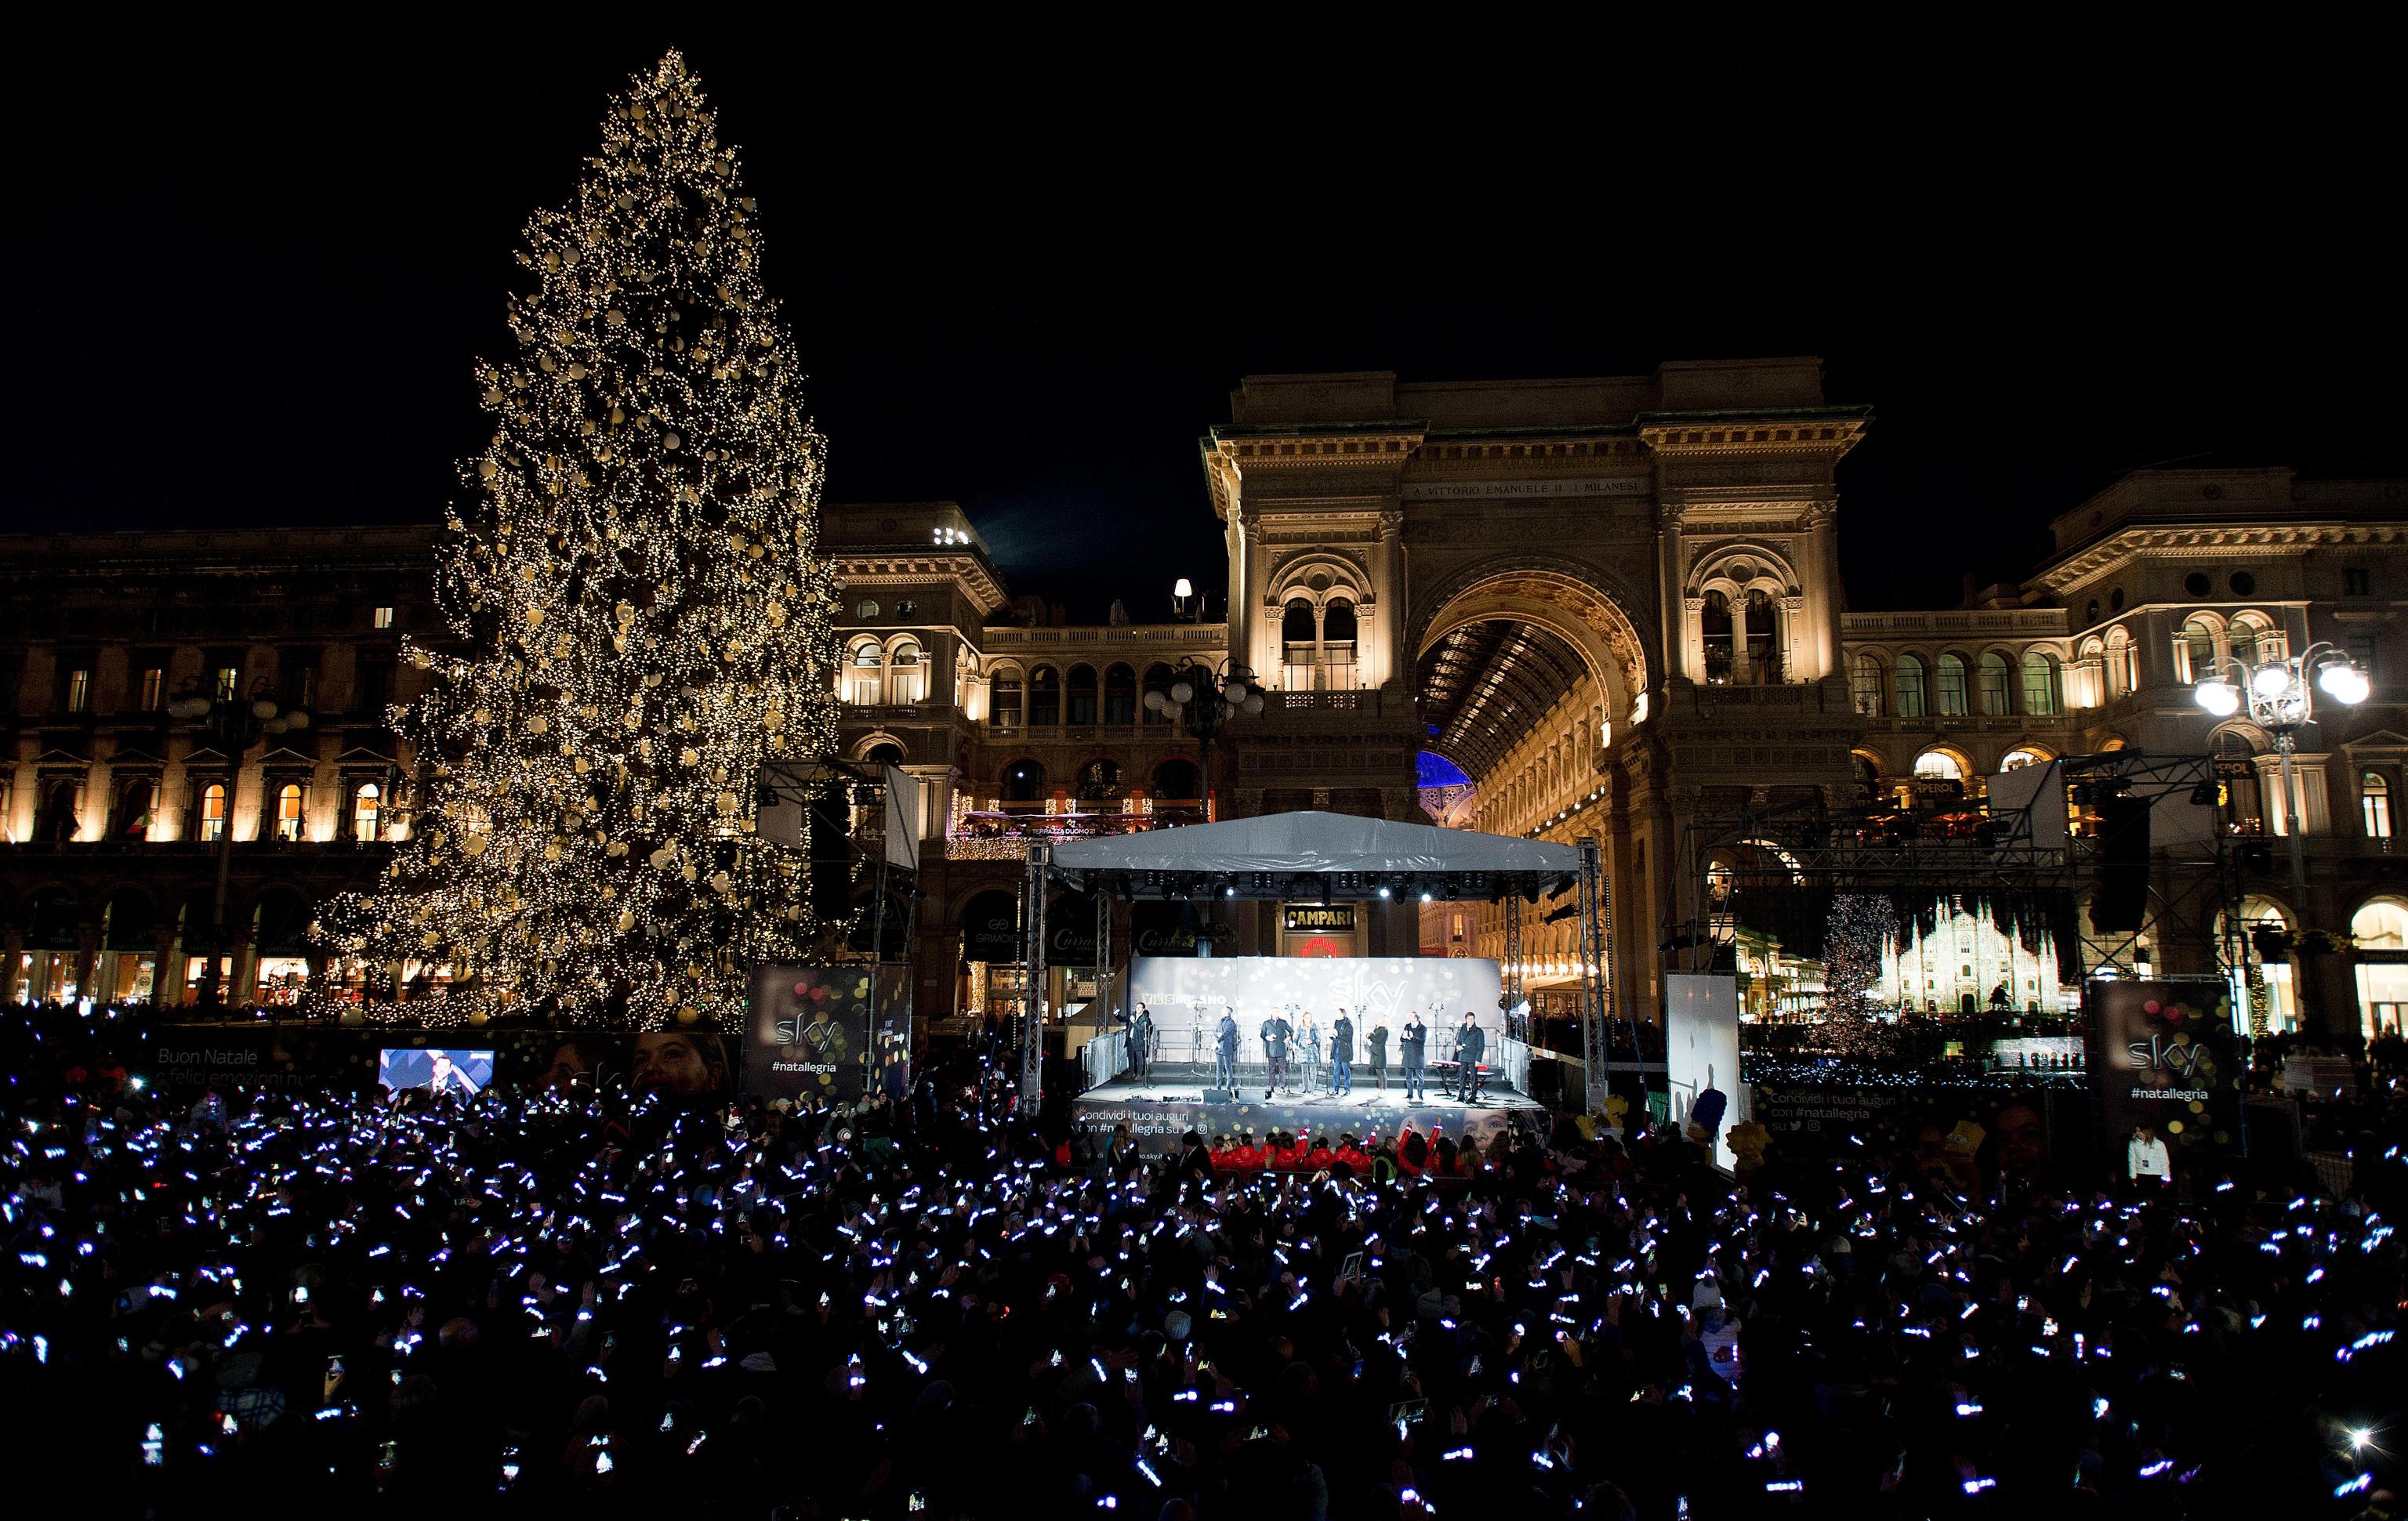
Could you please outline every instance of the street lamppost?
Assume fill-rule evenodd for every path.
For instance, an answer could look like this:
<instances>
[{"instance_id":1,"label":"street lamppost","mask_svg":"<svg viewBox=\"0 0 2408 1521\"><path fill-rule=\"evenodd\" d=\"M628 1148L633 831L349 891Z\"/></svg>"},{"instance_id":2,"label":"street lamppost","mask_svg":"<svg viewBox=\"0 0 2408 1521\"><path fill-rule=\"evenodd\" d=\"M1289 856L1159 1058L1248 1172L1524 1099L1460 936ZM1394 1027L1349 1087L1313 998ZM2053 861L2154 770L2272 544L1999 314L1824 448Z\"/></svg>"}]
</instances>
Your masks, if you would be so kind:
<instances>
[{"instance_id":1,"label":"street lamppost","mask_svg":"<svg viewBox=\"0 0 2408 1521\"><path fill-rule=\"evenodd\" d=\"M2217 718L2230 718L2245 708L2251 720L2273 735L2279 759L2291 872L2294 911L2306 922L2306 889L2300 806L2294 764L2297 731L2315 720L2312 684L2344 707L2363 703L2372 689L2366 674L2329 643L2318 641L2298 654L2250 664L2229 656L2194 689L2198 705ZM2226 676L2227 667L2238 675L2238 681Z\"/></svg>"},{"instance_id":2,"label":"street lamppost","mask_svg":"<svg viewBox=\"0 0 2408 1521\"><path fill-rule=\"evenodd\" d=\"M220 966L226 948L225 923L239 769L249 747L265 736L308 727L311 716L304 709L285 710L268 693L265 679L254 683L251 699L237 698L231 689L206 692L191 688L168 705L169 717L184 720L204 720L211 739L224 758L224 813L219 832L210 945L199 999L205 1005L220 1002Z\"/></svg>"},{"instance_id":3,"label":"street lamppost","mask_svg":"<svg viewBox=\"0 0 2408 1521\"><path fill-rule=\"evenodd\" d=\"M1148 691L1144 701L1147 708L1176 719L1199 745L1199 766L1208 820L1211 817L1210 756L1212 740L1237 714L1260 715L1266 703L1252 671L1225 658L1216 667L1192 659L1174 671L1168 689Z\"/></svg>"}]
</instances>

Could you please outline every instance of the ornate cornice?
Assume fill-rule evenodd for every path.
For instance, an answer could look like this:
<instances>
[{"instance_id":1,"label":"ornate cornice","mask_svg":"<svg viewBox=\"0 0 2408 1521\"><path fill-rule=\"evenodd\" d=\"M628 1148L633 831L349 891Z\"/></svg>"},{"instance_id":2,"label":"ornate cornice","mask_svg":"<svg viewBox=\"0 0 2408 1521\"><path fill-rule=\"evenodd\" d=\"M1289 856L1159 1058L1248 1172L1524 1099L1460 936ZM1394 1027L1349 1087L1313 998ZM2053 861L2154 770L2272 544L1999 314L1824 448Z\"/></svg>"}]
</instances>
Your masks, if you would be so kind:
<instances>
[{"instance_id":1,"label":"ornate cornice","mask_svg":"<svg viewBox=\"0 0 2408 1521\"><path fill-rule=\"evenodd\" d=\"M981 557L967 554L869 553L841 552L827 556L837 574L848 583L867 585L950 581L964 588L982 618L1006 606L1009 598L1002 582Z\"/></svg>"},{"instance_id":2,"label":"ornate cornice","mask_svg":"<svg viewBox=\"0 0 2408 1521\"><path fill-rule=\"evenodd\" d=\"M2236 522L2124 528L2040 569L2032 583L2064 596L2119 568L2128 560L2144 553L2159 559L2217 559L2243 550L2256 557L2294 557L2318 547L2356 546L2396 546L2408 542L2408 523L2357 523L2321 522L2277 524Z\"/></svg>"},{"instance_id":3,"label":"ornate cornice","mask_svg":"<svg viewBox=\"0 0 2408 1521\"><path fill-rule=\"evenodd\" d=\"M1695 455L1826 454L1835 459L1859 443L1870 417L1870 407L1816 408L1793 416L1772 413L1721 414L1646 413L1639 417L1639 435L1655 453Z\"/></svg>"}]
</instances>

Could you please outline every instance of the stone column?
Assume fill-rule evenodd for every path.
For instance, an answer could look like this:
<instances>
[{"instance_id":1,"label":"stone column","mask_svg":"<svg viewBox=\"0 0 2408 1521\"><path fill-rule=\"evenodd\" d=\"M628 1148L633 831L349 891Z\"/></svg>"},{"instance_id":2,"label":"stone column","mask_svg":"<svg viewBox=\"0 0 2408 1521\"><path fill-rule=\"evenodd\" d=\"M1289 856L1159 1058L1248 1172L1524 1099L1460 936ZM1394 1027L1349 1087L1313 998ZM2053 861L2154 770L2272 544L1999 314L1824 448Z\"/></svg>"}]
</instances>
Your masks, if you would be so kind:
<instances>
[{"instance_id":1,"label":"stone column","mask_svg":"<svg viewBox=\"0 0 2408 1521\"><path fill-rule=\"evenodd\" d=\"M1806 642L1801 636L1799 630L1803 603L1802 595L1784 595L1776 602L1779 622L1778 642L1782 654L1782 677L1784 682L1796 682L1819 678L1829 672L1829 664L1811 675L1800 669L1806 659L1801 652Z\"/></svg>"},{"instance_id":2,"label":"stone column","mask_svg":"<svg viewBox=\"0 0 2408 1521\"><path fill-rule=\"evenodd\" d=\"M1682 646L1683 669L1677 673L1701 684L1706 680L1707 669L1701 616L1706 603L1703 597L1684 597L1680 601L1683 611Z\"/></svg>"}]
</instances>

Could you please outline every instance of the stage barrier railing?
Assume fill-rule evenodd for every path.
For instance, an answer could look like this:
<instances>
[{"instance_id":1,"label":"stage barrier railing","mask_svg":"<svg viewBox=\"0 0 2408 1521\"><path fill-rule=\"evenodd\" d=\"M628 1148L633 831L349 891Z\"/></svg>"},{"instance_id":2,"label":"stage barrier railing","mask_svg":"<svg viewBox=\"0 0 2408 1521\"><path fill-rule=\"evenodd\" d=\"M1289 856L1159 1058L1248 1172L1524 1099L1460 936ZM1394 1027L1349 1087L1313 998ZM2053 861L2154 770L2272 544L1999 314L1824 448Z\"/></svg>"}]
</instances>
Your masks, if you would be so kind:
<instances>
[{"instance_id":1,"label":"stage barrier railing","mask_svg":"<svg viewBox=\"0 0 2408 1521\"><path fill-rule=\"evenodd\" d=\"M1530 1050L1526 1043L1514 1037L1500 1037L1496 1067L1507 1085L1524 1095L1530 1094L1528 1075Z\"/></svg>"},{"instance_id":2,"label":"stage barrier railing","mask_svg":"<svg viewBox=\"0 0 2408 1521\"><path fill-rule=\"evenodd\" d=\"M1090 1090L1112 1081L1127 1070L1127 1031L1124 1029L1097 1034L1081 1048L1082 1077L1082 1092Z\"/></svg>"}]
</instances>

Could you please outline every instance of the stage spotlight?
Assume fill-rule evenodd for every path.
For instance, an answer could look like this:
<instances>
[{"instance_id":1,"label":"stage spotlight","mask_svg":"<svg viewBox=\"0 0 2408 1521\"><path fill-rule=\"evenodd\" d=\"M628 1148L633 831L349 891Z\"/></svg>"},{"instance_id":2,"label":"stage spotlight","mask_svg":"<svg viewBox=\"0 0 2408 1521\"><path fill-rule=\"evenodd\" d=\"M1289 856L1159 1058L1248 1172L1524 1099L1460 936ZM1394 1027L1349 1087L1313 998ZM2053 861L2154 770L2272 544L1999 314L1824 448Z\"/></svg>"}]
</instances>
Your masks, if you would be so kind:
<instances>
[{"instance_id":1,"label":"stage spotlight","mask_svg":"<svg viewBox=\"0 0 2408 1521\"><path fill-rule=\"evenodd\" d=\"M1391 897L1391 888L1383 884L1378 889L1378 896L1384 900Z\"/></svg>"}]
</instances>

